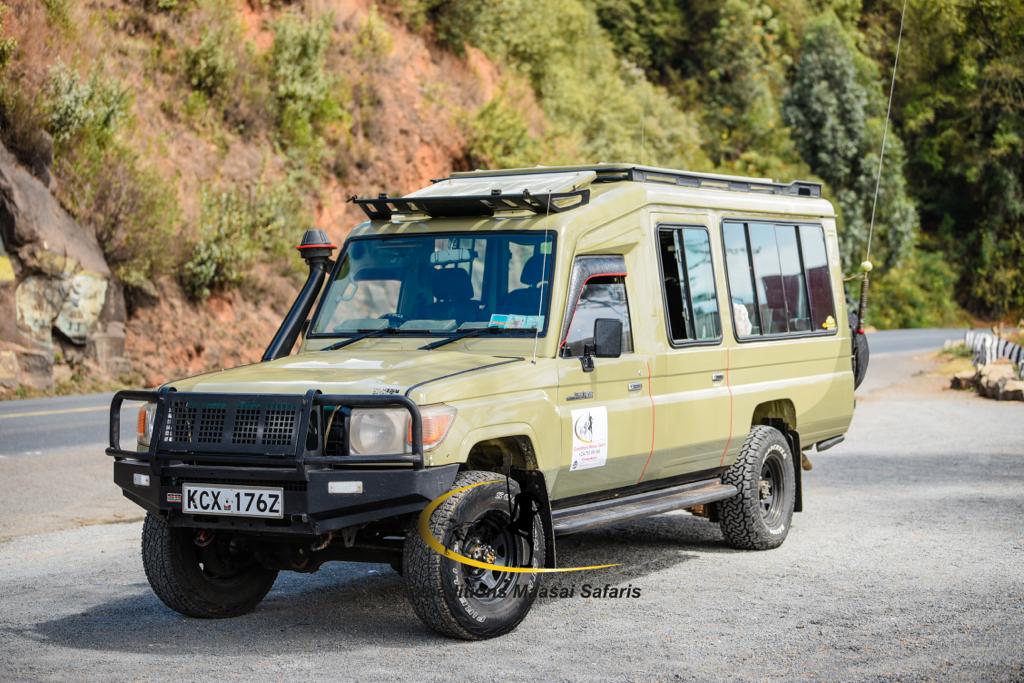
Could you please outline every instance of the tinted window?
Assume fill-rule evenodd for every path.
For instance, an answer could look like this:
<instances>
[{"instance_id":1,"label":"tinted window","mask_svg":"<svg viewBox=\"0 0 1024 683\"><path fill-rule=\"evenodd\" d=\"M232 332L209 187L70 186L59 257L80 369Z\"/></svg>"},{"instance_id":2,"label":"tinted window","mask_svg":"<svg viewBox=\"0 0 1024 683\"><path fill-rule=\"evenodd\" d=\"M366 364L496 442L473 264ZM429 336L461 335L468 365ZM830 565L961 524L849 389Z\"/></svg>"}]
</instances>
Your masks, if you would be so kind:
<instances>
[{"instance_id":1,"label":"tinted window","mask_svg":"<svg viewBox=\"0 0 1024 683\"><path fill-rule=\"evenodd\" d=\"M831 329L835 326L833 293L829 274L823 230L820 226L806 225L799 227L799 232L809 301L811 330Z\"/></svg>"},{"instance_id":2,"label":"tinted window","mask_svg":"<svg viewBox=\"0 0 1024 683\"><path fill-rule=\"evenodd\" d=\"M724 237L726 256L726 265L730 288L732 313L738 336L743 337L761 334L760 319L754 293L752 268L744 223L726 223L724 227Z\"/></svg>"},{"instance_id":3,"label":"tinted window","mask_svg":"<svg viewBox=\"0 0 1024 683\"><path fill-rule=\"evenodd\" d=\"M445 334L459 328L496 327L514 334L527 334L513 330L544 329L550 289L546 284L552 273L554 237L551 233L509 233L495 232L477 236L424 234L416 235L386 236L353 240L348 244L311 329L312 335L349 335L361 330L392 328L398 333L419 334Z\"/></svg>"},{"instance_id":4,"label":"tinted window","mask_svg":"<svg viewBox=\"0 0 1024 683\"><path fill-rule=\"evenodd\" d=\"M782 275L781 282L789 332L803 332L811 330L809 309L796 230L796 226L780 225L776 228L776 238Z\"/></svg>"},{"instance_id":5,"label":"tinted window","mask_svg":"<svg viewBox=\"0 0 1024 683\"><path fill-rule=\"evenodd\" d=\"M594 344L593 335L595 321L600 318L620 319L623 324L623 338L622 349L624 353L632 351L630 323L624 278L615 276L613 277L596 277L589 280L583 289L579 301L573 314L569 330L563 345L563 354L570 356L582 356L584 345Z\"/></svg>"},{"instance_id":6,"label":"tinted window","mask_svg":"<svg viewBox=\"0 0 1024 683\"><path fill-rule=\"evenodd\" d=\"M659 230L659 242L670 333L673 340L712 340L720 337L720 319L711 256L710 240L707 231L699 228L675 228Z\"/></svg>"},{"instance_id":7,"label":"tinted window","mask_svg":"<svg viewBox=\"0 0 1024 683\"><path fill-rule=\"evenodd\" d=\"M738 337L757 336L761 334L781 335L835 328L831 288L822 226L800 226L753 222L749 223L726 223L723 230L727 255L726 261Z\"/></svg>"}]
</instances>

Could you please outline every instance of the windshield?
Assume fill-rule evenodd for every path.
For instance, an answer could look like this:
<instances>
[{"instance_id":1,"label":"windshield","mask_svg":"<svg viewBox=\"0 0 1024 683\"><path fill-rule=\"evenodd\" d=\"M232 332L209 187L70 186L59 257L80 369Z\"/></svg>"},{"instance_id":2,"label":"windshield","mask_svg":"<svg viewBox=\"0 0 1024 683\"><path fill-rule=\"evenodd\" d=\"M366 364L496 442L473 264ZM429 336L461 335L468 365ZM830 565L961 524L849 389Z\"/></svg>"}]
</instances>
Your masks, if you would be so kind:
<instances>
[{"instance_id":1,"label":"windshield","mask_svg":"<svg viewBox=\"0 0 1024 683\"><path fill-rule=\"evenodd\" d=\"M424 335L447 334L478 328L499 328L512 335L545 331L555 237L553 232L497 232L484 235L448 234L362 238L350 240L312 325L311 336L343 336L387 328L403 333Z\"/></svg>"}]
</instances>

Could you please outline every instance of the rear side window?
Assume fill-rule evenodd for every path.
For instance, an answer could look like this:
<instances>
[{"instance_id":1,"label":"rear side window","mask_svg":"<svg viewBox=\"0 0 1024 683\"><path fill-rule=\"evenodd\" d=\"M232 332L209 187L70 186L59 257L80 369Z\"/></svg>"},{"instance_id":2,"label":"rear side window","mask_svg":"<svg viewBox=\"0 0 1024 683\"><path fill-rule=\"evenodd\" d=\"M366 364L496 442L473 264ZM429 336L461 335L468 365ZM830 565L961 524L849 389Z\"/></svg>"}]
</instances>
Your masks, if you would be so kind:
<instances>
[{"instance_id":1,"label":"rear side window","mask_svg":"<svg viewBox=\"0 0 1024 683\"><path fill-rule=\"evenodd\" d=\"M600 318L610 318L622 320L623 326L623 336L622 349L623 353L632 352L631 328L624 277L619 276L596 276L586 282L572 316L567 335L562 346L562 355L568 357L583 356L584 346L594 344L593 334L595 321Z\"/></svg>"},{"instance_id":2,"label":"rear side window","mask_svg":"<svg viewBox=\"0 0 1024 683\"><path fill-rule=\"evenodd\" d=\"M800 334L835 330L834 306L822 227L817 225L798 225L761 222L726 222L723 230L731 303L737 336L741 338Z\"/></svg>"},{"instance_id":3,"label":"rear side window","mask_svg":"<svg viewBox=\"0 0 1024 683\"><path fill-rule=\"evenodd\" d=\"M709 233L704 229L692 227L659 229L659 246L667 315L670 337L675 342L718 340L721 336L721 326L711 253Z\"/></svg>"}]
</instances>

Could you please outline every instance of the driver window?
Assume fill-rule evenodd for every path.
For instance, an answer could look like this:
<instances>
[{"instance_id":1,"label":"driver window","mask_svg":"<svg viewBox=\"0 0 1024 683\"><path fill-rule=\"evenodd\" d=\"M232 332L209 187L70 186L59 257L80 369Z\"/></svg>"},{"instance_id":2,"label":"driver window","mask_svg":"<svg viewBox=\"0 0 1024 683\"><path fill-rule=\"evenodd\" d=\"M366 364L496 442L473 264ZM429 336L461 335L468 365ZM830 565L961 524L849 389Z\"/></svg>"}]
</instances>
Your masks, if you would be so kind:
<instances>
[{"instance_id":1,"label":"driver window","mask_svg":"<svg viewBox=\"0 0 1024 683\"><path fill-rule=\"evenodd\" d=\"M622 320L623 326L623 336L622 347L623 353L633 352L630 322L624 276L596 276L588 280L583 289L573 314L567 335L562 346L562 355L569 357L583 356L584 345L593 345L594 322L600 318L610 318Z\"/></svg>"}]
</instances>

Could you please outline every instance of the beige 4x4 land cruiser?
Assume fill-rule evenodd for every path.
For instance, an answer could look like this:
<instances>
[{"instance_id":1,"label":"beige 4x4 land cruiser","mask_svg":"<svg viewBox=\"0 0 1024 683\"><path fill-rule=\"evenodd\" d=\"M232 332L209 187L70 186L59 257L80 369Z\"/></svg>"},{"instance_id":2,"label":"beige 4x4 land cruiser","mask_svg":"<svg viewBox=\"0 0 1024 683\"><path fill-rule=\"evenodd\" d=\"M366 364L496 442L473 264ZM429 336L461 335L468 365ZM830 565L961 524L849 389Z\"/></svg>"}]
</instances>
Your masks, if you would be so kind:
<instances>
[{"instance_id":1,"label":"beige 4x4 land cruiser","mask_svg":"<svg viewBox=\"0 0 1024 683\"><path fill-rule=\"evenodd\" d=\"M314 571L327 560L386 562L405 575L415 612L433 629L456 638L486 638L510 631L526 616L546 570L555 569L555 536L677 509L689 509L719 524L727 544L757 551L780 546L801 503L801 450L836 445L850 424L855 380L833 210L813 182L788 183L616 164L590 166L459 173L404 197L355 199L371 219L353 230L335 263L324 233L309 230L299 248L310 267L309 277L260 364L183 379L151 392L120 392L110 408L115 482L147 512L142 543L145 572L155 592L171 608L193 617L227 617L251 611L270 589L279 570ZM120 449L119 420L124 401L140 401L137 449Z\"/></svg>"}]
</instances>

